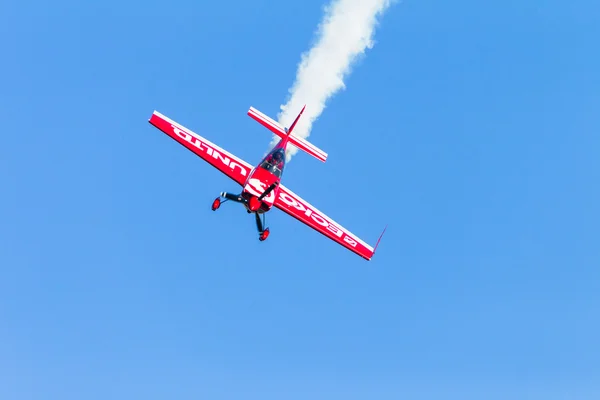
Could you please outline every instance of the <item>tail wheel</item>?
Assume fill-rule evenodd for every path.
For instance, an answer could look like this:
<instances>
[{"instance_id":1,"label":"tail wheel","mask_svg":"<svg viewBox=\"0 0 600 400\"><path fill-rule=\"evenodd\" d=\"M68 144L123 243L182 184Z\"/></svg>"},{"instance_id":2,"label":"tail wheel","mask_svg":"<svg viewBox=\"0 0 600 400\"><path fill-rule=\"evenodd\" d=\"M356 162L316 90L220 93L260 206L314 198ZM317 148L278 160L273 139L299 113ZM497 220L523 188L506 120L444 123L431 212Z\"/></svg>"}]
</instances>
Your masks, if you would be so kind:
<instances>
[{"instance_id":1,"label":"tail wheel","mask_svg":"<svg viewBox=\"0 0 600 400\"><path fill-rule=\"evenodd\" d=\"M213 202L211 207L213 211L215 211L220 207L221 203L221 202L220 198L216 198Z\"/></svg>"},{"instance_id":2,"label":"tail wheel","mask_svg":"<svg viewBox=\"0 0 600 400\"><path fill-rule=\"evenodd\" d=\"M261 241L263 241L267 239L270 233L269 228L267 228L260 234L259 239Z\"/></svg>"}]
</instances>

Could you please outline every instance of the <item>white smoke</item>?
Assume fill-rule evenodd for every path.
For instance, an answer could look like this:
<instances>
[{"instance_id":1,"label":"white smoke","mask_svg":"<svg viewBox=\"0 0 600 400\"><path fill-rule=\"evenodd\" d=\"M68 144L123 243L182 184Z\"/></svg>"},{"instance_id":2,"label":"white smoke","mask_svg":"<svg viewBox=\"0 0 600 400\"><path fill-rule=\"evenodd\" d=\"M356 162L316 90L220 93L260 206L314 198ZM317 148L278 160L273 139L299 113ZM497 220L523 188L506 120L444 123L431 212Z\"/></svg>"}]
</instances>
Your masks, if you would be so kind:
<instances>
[{"instance_id":1,"label":"white smoke","mask_svg":"<svg viewBox=\"0 0 600 400\"><path fill-rule=\"evenodd\" d=\"M393 0L333 0L325 9L325 15L318 28L318 39L313 47L307 52L303 54L298 68L295 82L289 91L290 97L286 104L280 106L281 110L278 116L280 124L289 127L303 106L307 104L306 109L293 131L294 136L305 138L309 136L313 122L320 116L324 109L327 100L341 89L345 88L344 77L349 74L352 63L369 48L373 46L372 38L378 17L389 7ZM286 159L289 159L299 150L294 146L289 146ZM275 136L271 144L273 146L278 142L279 138Z\"/></svg>"}]
</instances>

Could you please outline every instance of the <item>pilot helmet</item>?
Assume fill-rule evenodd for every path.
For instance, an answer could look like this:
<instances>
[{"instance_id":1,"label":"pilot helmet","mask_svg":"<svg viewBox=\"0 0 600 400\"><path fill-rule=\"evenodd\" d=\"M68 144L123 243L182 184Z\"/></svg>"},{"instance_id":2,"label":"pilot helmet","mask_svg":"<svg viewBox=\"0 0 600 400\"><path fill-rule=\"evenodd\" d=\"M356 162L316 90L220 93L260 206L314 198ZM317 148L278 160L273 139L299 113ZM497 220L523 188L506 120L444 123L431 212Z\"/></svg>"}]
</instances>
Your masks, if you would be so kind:
<instances>
[{"instance_id":1,"label":"pilot helmet","mask_svg":"<svg viewBox=\"0 0 600 400\"><path fill-rule=\"evenodd\" d=\"M283 157L282 152L278 151L273 154L273 158L275 162L279 162L283 161Z\"/></svg>"}]
</instances>

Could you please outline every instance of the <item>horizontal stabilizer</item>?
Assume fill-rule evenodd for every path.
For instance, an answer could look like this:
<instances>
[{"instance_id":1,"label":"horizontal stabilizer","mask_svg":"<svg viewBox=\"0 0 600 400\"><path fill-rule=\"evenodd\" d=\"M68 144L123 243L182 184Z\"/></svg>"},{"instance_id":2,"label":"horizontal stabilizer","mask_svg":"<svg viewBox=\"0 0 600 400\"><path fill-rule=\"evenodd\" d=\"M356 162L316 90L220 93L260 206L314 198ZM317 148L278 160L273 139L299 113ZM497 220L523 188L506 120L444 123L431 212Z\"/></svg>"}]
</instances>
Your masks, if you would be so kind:
<instances>
[{"instance_id":1,"label":"horizontal stabilizer","mask_svg":"<svg viewBox=\"0 0 600 400\"><path fill-rule=\"evenodd\" d=\"M297 137L293 135L289 135L289 142L293 145L309 154L323 162L325 162L328 156L328 154L323 151L304 139Z\"/></svg>"},{"instance_id":2,"label":"horizontal stabilizer","mask_svg":"<svg viewBox=\"0 0 600 400\"><path fill-rule=\"evenodd\" d=\"M273 132L273 133L282 138L287 136L287 131L286 133L285 128L276 121L252 107L251 106L248 112L248 115Z\"/></svg>"},{"instance_id":3,"label":"horizontal stabilizer","mask_svg":"<svg viewBox=\"0 0 600 400\"><path fill-rule=\"evenodd\" d=\"M276 135L283 139L288 138L290 144L320 160L321 161L325 162L328 156L329 155L311 143L304 139L294 135L292 132L298 121L306 106L304 107L296 118L289 130L287 129L276 121L252 107L248 110L248 115L270 130Z\"/></svg>"}]
</instances>

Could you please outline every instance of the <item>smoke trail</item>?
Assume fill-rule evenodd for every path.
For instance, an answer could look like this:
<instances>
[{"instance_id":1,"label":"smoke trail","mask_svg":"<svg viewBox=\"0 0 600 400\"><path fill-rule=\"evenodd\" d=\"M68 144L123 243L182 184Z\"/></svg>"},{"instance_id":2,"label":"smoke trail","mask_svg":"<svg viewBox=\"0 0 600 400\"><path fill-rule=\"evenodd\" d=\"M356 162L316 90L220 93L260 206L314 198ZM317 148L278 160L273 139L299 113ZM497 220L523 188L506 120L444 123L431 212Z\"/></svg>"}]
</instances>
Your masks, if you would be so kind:
<instances>
[{"instance_id":1,"label":"smoke trail","mask_svg":"<svg viewBox=\"0 0 600 400\"><path fill-rule=\"evenodd\" d=\"M285 126L289 126L304 104L307 104L306 110L294 130L293 135L305 138L309 136L313 122L318 118L323 111L327 100L339 90L345 88L344 77L349 74L352 63L368 48L372 48L373 44L372 37L377 21L377 17L385 11L393 0L334 0L325 9L325 15L318 29L318 39L315 45L307 52L303 54L297 71L296 80L289 91L290 97L286 104L280 106L281 110L278 116L279 122ZM287 155L288 160L299 150L292 145L288 150ZM276 135L270 145L275 145L279 139Z\"/></svg>"}]
</instances>

